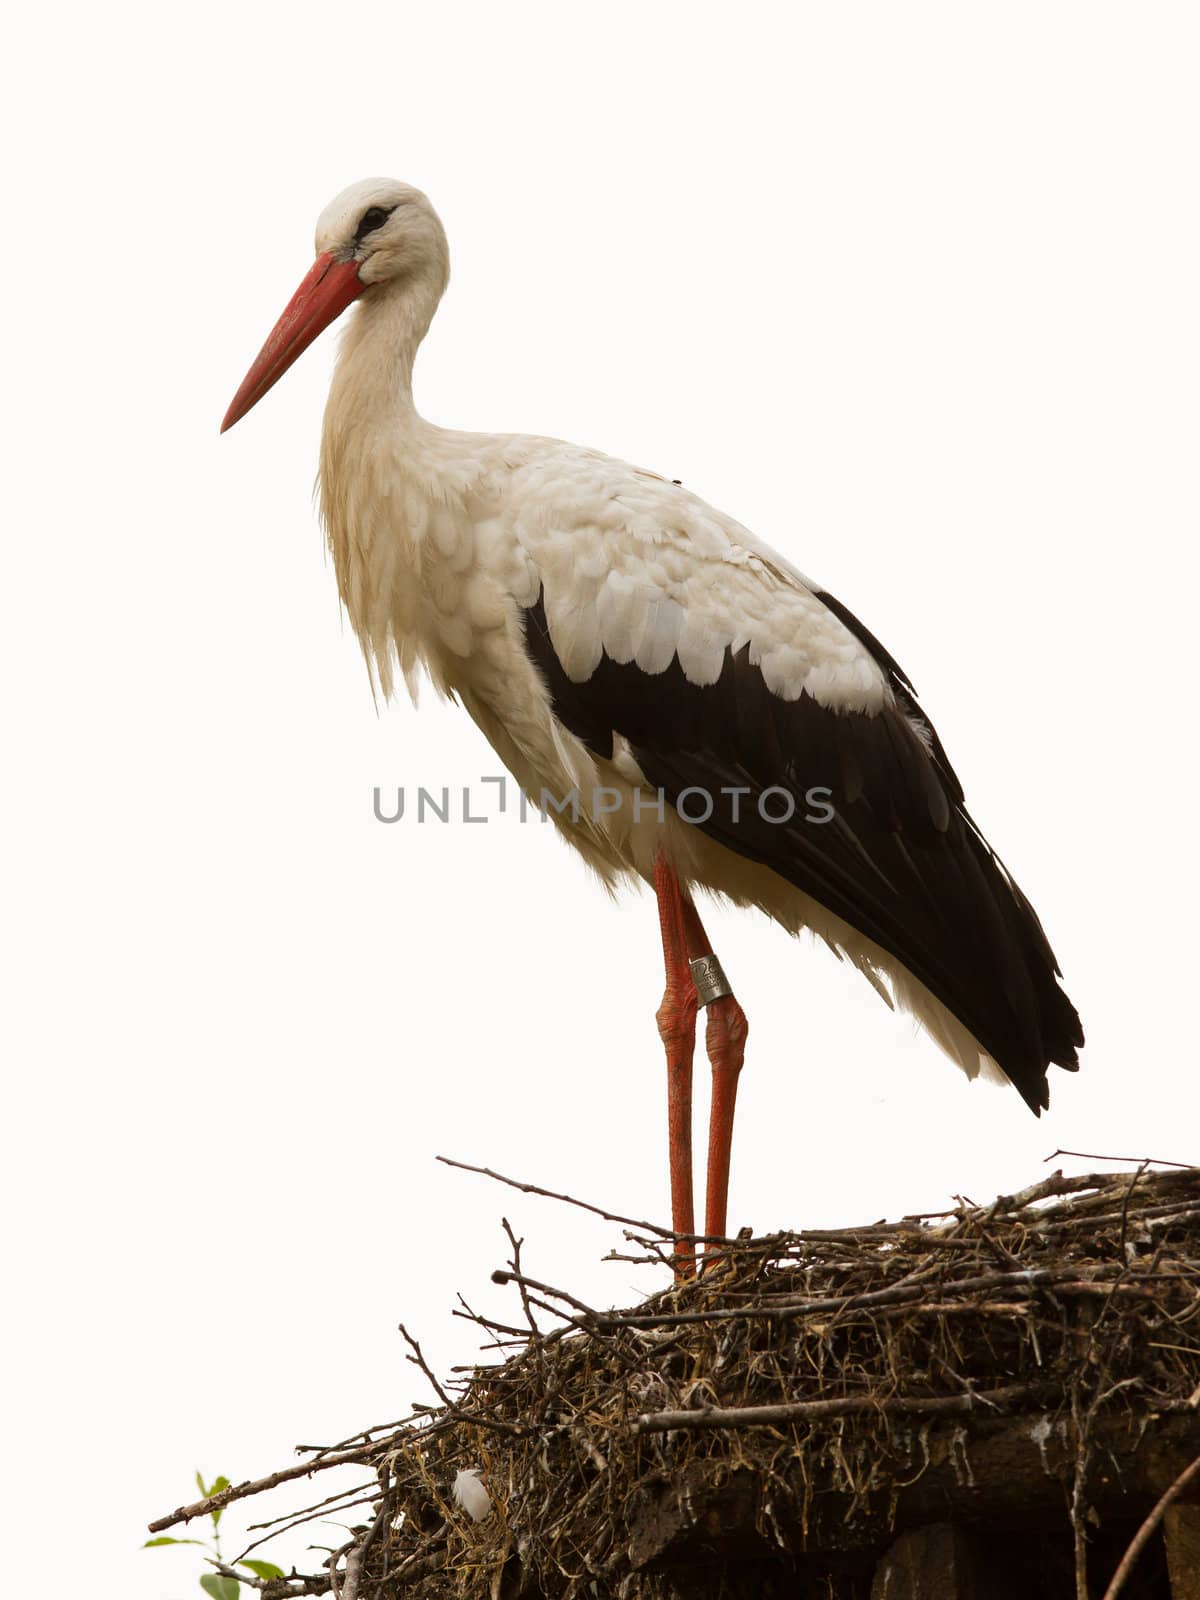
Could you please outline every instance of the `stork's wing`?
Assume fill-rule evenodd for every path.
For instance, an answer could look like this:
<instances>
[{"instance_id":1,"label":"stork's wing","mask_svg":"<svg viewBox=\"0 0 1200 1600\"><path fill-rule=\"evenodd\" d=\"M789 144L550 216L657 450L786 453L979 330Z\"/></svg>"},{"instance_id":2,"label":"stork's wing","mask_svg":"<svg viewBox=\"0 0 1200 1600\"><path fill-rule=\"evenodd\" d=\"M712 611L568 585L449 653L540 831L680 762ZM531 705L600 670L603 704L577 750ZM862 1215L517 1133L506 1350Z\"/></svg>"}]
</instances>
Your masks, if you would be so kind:
<instances>
[{"instance_id":1,"label":"stork's wing","mask_svg":"<svg viewBox=\"0 0 1200 1600\"><path fill-rule=\"evenodd\" d=\"M670 576L675 546L639 551L631 579L628 542L611 541L608 571L595 559L586 536L577 547L581 560L592 559L593 581L557 584L553 563L541 570L542 591L523 612L527 650L543 674L559 721L597 754L611 758L616 735L626 740L649 784L674 800L691 788L685 811L704 831L741 856L766 865L892 955L965 1025L1036 1111L1048 1104L1047 1065L1075 1068L1082 1034L1077 1013L1057 982L1059 970L1035 912L964 810L961 787L898 664L846 609L756 544L739 559L719 550ZM620 608L596 596L615 583Z\"/></svg>"}]
</instances>

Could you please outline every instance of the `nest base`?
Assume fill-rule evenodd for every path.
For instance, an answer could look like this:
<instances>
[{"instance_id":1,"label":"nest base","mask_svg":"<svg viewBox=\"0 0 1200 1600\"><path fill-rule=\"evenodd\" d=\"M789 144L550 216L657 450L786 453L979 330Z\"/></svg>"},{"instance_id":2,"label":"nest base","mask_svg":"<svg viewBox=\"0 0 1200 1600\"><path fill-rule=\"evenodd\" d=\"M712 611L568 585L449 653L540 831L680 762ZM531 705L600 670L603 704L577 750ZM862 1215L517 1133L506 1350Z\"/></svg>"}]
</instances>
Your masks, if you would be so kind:
<instances>
[{"instance_id":1,"label":"nest base","mask_svg":"<svg viewBox=\"0 0 1200 1600\"><path fill-rule=\"evenodd\" d=\"M629 1311L600 1311L525 1274L515 1237L509 1271L495 1275L520 1296L512 1325L474 1318L507 1357L444 1388L409 1342L443 1402L400 1425L359 1435L261 1483L240 1485L152 1524L155 1532L301 1474L354 1461L373 1475L348 1504L371 1504L370 1516L321 1572L255 1582L268 1600L333 1591L336 1600L741 1600L774 1595L817 1600L1200 1600L1200 1169L1153 1172L1050 1178L994 1203L896 1223L726 1242L698 1279L672 1283ZM680 1246L673 1236L641 1224L625 1233L640 1253L617 1258L668 1266ZM490 1515L474 1522L451 1492L461 1470L478 1471L491 1499ZM325 1504L291 1520L336 1513Z\"/></svg>"}]
</instances>

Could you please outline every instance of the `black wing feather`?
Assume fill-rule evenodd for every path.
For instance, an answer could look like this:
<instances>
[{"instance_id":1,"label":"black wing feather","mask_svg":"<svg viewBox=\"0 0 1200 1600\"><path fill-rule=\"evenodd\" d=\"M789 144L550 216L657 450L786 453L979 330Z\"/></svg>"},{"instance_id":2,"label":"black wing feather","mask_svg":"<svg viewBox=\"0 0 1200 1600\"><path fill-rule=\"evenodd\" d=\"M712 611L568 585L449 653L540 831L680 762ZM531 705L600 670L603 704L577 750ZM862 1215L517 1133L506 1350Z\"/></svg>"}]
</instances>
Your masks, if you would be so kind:
<instances>
[{"instance_id":1,"label":"black wing feather","mask_svg":"<svg viewBox=\"0 0 1200 1600\"><path fill-rule=\"evenodd\" d=\"M685 789L698 787L713 800L712 814L696 826L735 852L769 867L893 955L963 1023L1002 1067L1035 1113L1048 1103L1046 1072L1050 1062L1074 1070L1083 1036L1076 1011L1058 984L1058 967L1034 911L964 810L961 786L899 665L839 602L823 592L818 596L871 654L888 678L896 702L874 715L834 713L806 695L788 702L769 691L747 648L728 652L718 682L703 688L688 681L676 657L663 672L651 675L605 656L587 681L569 681L553 649L542 599L524 612L526 648L546 680L557 719L597 755L611 759L615 734L627 740L648 782L674 802ZM785 789L797 805L789 823L763 820L757 801L769 788ZM823 813L804 798L813 789L831 790L833 821L804 820ZM750 790L735 799L720 790Z\"/></svg>"}]
</instances>

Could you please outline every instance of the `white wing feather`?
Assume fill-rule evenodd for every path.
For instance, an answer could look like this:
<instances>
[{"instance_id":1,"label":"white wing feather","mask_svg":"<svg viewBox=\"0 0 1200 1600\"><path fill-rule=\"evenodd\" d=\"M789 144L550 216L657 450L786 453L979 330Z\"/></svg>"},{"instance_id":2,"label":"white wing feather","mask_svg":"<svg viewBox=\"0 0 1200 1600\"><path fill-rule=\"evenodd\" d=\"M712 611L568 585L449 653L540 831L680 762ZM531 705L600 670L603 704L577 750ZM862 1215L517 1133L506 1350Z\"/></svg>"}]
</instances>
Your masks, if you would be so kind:
<instances>
[{"instance_id":1,"label":"white wing feather","mask_svg":"<svg viewBox=\"0 0 1200 1600\"><path fill-rule=\"evenodd\" d=\"M584 682L595 670L603 654L620 663L635 661L646 672L664 671L675 654L689 680L701 686L717 680L726 651L748 645L770 691L790 701L807 692L824 705L838 710L876 711L888 694L882 671L851 632L823 605L804 576L730 517L723 516L682 487L617 460L551 440L528 439L507 448L504 511L508 534L523 554L521 600L527 604L531 567L542 585L552 644L569 678Z\"/></svg>"}]
</instances>

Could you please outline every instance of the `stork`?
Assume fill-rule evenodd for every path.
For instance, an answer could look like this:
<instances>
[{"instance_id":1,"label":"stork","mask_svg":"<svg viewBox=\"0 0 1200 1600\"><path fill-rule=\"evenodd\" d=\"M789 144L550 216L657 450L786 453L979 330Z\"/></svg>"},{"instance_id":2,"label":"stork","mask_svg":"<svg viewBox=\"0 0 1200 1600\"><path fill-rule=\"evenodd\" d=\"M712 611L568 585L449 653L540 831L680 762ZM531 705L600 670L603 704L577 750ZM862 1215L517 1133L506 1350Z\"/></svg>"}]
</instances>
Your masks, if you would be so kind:
<instances>
[{"instance_id":1,"label":"stork","mask_svg":"<svg viewBox=\"0 0 1200 1600\"><path fill-rule=\"evenodd\" d=\"M381 696L424 671L440 693L462 703L521 786L608 886L643 881L656 893L667 979L657 1023L666 1054L672 1219L690 1272L695 1235L691 1143L692 1062L698 1011L704 1007L712 1081L704 1236L725 1235L732 1120L748 1025L696 911L696 890L763 911L792 935L808 930L861 973L886 1003L910 1013L966 1075L1009 1081L1036 1114L1048 1104L1048 1066L1075 1070L1083 1033L1036 913L965 810L962 788L901 666L847 608L747 530L671 479L553 438L452 431L424 421L412 400L413 361L448 282L448 246L440 220L423 192L392 179L366 179L341 192L318 218L315 260L238 389L221 431L243 418L326 326L357 301L341 346L323 421L319 501L342 599Z\"/></svg>"}]
</instances>

